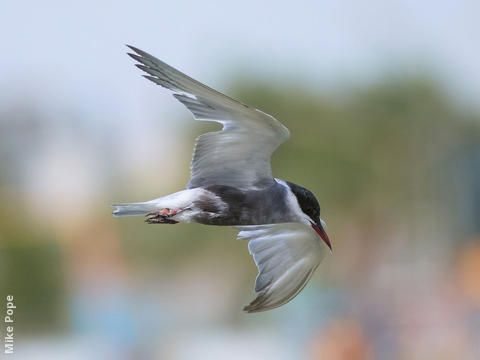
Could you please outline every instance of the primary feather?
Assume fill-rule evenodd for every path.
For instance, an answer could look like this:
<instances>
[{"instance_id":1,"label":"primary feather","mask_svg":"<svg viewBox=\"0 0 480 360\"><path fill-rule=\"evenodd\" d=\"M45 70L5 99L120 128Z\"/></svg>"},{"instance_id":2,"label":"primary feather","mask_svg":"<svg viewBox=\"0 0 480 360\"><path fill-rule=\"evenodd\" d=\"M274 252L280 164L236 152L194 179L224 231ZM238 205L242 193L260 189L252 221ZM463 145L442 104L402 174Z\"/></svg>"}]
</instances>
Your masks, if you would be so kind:
<instances>
[{"instance_id":1,"label":"primary feather","mask_svg":"<svg viewBox=\"0 0 480 360\"><path fill-rule=\"evenodd\" d=\"M248 248L254 259L259 271L255 283L255 290L257 296L244 310L248 312L255 312L268 310L282 305L289 301L302 290L325 255L325 246L311 227L301 223L281 223L277 224L238 227L240 231L237 238L249 240Z\"/></svg>"},{"instance_id":2,"label":"primary feather","mask_svg":"<svg viewBox=\"0 0 480 360\"><path fill-rule=\"evenodd\" d=\"M191 178L187 188L204 187L210 185L227 185L242 189L261 188L272 184L273 178L270 163L270 158L275 149L289 137L289 130L273 117L256 109L243 104L221 93L202 84L147 53L134 47L128 46L137 54L129 54L132 58L141 63L136 66L150 75L145 78L174 92L174 97L187 107L197 120L218 122L223 125L222 131L206 133L197 138L191 168Z\"/></svg>"}]
</instances>

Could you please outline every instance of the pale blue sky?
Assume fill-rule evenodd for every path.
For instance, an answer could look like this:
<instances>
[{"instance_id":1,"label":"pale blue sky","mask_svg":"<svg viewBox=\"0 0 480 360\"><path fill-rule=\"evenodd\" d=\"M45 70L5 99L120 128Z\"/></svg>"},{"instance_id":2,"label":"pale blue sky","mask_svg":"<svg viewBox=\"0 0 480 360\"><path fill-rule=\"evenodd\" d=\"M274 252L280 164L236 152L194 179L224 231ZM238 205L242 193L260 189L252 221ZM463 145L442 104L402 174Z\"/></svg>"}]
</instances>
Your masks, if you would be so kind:
<instances>
[{"instance_id":1,"label":"pale blue sky","mask_svg":"<svg viewBox=\"0 0 480 360\"><path fill-rule=\"evenodd\" d=\"M153 87L143 83L125 55L125 43L133 44L154 54L169 63L213 86L227 88L226 77L239 70L277 80L299 78L320 87L370 80L396 66L403 67L407 71L425 71L440 75L448 86L472 99L480 97L480 33L478 1L427 1L338 0L302 2L256 1L228 2L215 0L206 2L170 1L141 1L129 2L84 0L80 2L53 1L9 2L1 8L0 31L2 35L2 55L0 59L0 85L11 94L40 91L46 102L54 98L63 103L87 106L89 111L110 111L114 114L138 113L145 105L144 97L154 96Z\"/></svg>"},{"instance_id":2,"label":"pale blue sky","mask_svg":"<svg viewBox=\"0 0 480 360\"><path fill-rule=\"evenodd\" d=\"M478 106L480 95L479 1L441 1L435 0L371 1L336 0L304 2L256 1L228 2L217 0L199 2L175 1L101 1L85 0L76 2L48 1L6 1L0 13L1 54L0 59L0 110L16 104L22 107L29 103L37 104L50 124L47 137L24 157L19 158L27 188L31 188L32 203L43 204L45 200L60 199L59 213L65 214L68 209L89 208L93 189L100 191L107 185L106 174L123 166L119 187L140 181L145 185L132 187L150 193L149 187L159 183L158 196L172 183L184 181L193 144L186 143L181 126L190 126L188 112L163 90L142 78L126 53L125 44L132 44L151 53L199 80L223 92L229 90L228 80L243 73L280 84L297 79L313 89L335 89L374 81L394 69L402 74L428 73L438 77L449 91L465 103ZM16 133L12 143L23 141L23 134ZM169 157L157 156L169 148Z\"/></svg>"}]
</instances>

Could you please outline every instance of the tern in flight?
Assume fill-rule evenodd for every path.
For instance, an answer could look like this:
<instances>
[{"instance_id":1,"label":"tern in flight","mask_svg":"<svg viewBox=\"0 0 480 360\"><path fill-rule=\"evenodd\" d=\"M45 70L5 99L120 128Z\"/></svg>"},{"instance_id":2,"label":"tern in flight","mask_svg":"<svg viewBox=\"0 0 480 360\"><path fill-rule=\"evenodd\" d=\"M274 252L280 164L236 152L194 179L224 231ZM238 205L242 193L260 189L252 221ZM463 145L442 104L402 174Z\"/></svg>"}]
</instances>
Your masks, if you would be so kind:
<instances>
[{"instance_id":1,"label":"tern in flight","mask_svg":"<svg viewBox=\"0 0 480 360\"><path fill-rule=\"evenodd\" d=\"M133 53L127 54L139 63L135 65L146 73L144 77L171 91L174 97L190 110L196 120L217 122L223 125L222 130L203 134L197 138L191 165L191 178L185 190L145 202L117 204L113 216L145 216L148 224L175 224L179 222L194 222L207 225L232 226L240 230L237 238L248 240L248 248L259 270L255 283L256 298L243 309L248 312L259 312L279 307L292 299L303 289L331 245L325 229L325 223L320 217L320 209L317 199L310 191L296 184L273 177L270 162L271 155L277 147L290 137L289 130L272 116L235 100L193 79L142 50L129 46Z\"/></svg>"}]
</instances>

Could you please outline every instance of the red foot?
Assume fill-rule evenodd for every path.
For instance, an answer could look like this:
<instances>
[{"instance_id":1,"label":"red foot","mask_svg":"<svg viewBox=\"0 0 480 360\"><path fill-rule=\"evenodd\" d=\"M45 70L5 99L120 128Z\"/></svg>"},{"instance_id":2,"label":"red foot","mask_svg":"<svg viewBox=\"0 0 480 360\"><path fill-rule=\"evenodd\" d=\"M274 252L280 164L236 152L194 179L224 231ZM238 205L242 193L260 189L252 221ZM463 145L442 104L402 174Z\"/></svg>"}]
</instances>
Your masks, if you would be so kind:
<instances>
[{"instance_id":1,"label":"red foot","mask_svg":"<svg viewBox=\"0 0 480 360\"><path fill-rule=\"evenodd\" d=\"M159 211L160 214L162 214L170 216L174 216L179 212L176 210L174 210L166 208L166 209Z\"/></svg>"}]
</instances>

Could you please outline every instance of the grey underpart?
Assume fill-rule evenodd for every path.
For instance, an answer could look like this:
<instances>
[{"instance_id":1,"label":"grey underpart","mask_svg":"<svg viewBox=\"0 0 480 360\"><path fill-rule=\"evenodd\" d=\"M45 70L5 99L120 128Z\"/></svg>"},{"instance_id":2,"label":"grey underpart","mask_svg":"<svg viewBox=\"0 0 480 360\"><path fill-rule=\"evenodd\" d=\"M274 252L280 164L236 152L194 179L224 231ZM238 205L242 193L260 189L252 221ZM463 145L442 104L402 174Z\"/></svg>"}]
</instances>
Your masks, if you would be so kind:
<instances>
[{"instance_id":1,"label":"grey underpart","mask_svg":"<svg viewBox=\"0 0 480 360\"><path fill-rule=\"evenodd\" d=\"M195 205L202 209L202 213L195 216L194 221L208 225L232 226L268 224L297 221L297 216L289 207L287 201L287 189L282 185L275 181L273 181L271 186L258 190L243 191L233 187L221 185L215 185L204 188L217 196L215 198L220 198L225 205L222 209L217 209L213 199L210 203L207 197L200 202L196 202Z\"/></svg>"}]
</instances>

